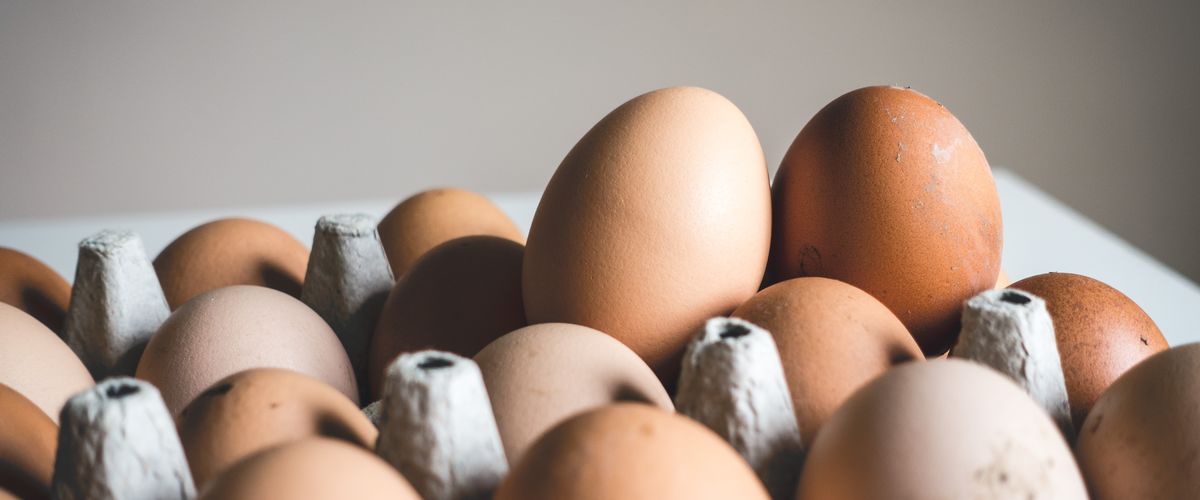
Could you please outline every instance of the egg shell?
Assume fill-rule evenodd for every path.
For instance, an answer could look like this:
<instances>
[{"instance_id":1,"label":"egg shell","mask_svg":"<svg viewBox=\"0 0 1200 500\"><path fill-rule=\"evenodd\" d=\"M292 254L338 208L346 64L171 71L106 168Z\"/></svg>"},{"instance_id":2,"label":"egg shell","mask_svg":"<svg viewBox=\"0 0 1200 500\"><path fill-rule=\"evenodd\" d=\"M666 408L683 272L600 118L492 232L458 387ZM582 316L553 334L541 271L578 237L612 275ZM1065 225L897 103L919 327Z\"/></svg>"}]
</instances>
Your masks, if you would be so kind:
<instances>
[{"instance_id":1,"label":"egg shell","mask_svg":"<svg viewBox=\"0 0 1200 500\"><path fill-rule=\"evenodd\" d=\"M466 357L473 356L492 341L507 333L527 325L521 298L521 268L524 249L520 243L494 236L469 236L449 241L428 252L394 286L388 296L371 340L368 356L369 392L374 400L380 397L387 367L399 354L431 349L451 352Z\"/></svg>"},{"instance_id":2,"label":"egg shell","mask_svg":"<svg viewBox=\"0 0 1200 500\"><path fill-rule=\"evenodd\" d=\"M1117 290L1093 278L1069 273L1046 273L1021 280L1009 286L1034 294L1045 301L1053 322L1073 420L1077 430L1081 427L1091 407L1110 384L1131 367L1150 356L1168 348L1167 342L1154 322L1137 304Z\"/></svg>"},{"instance_id":3,"label":"egg shell","mask_svg":"<svg viewBox=\"0 0 1200 500\"><path fill-rule=\"evenodd\" d=\"M918 346L898 318L880 302L865 292L844 282L823 278L797 278L779 283L761 291L733 312L733 316L750 321L771 333L777 345L804 443L811 443L819 428L854 391L895 365L924 358Z\"/></svg>"},{"instance_id":4,"label":"egg shell","mask_svg":"<svg viewBox=\"0 0 1200 500\"><path fill-rule=\"evenodd\" d=\"M264 368L247 370L225 378L206 390L182 411L178 419L178 429L193 477L198 488L239 460L263 449L312 436L323 436L342 440L369 450L374 448L378 431L356 404L332 387L308 376L290 370Z\"/></svg>"},{"instance_id":5,"label":"egg shell","mask_svg":"<svg viewBox=\"0 0 1200 500\"><path fill-rule=\"evenodd\" d=\"M0 302L0 361L0 384L4 384L20 393L39 407L57 424L62 405L71 396L94 385L94 381L86 368L76 355L57 335L36 319L17 308Z\"/></svg>"},{"instance_id":6,"label":"egg shell","mask_svg":"<svg viewBox=\"0 0 1200 500\"><path fill-rule=\"evenodd\" d=\"M307 247L285 231L265 222L241 218L218 219L187 231L170 244L154 259L154 266L170 308L175 309L199 294L219 288L234 285L256 285L269 287L296 297L300 296L309 254Z\"/></svg>"},{"instance_id":7,"label":"egg shell","mask_svg":"<svg viewBox=\"0 0 1200 500\"><path fill-rule=\"evenodd\" d=\"M962 301L994 286L998 277L1002 244L1002 227L999 199L987 160L968 130L941 103L910 89L882 86L859 89L839 97L817 113L803 129L784 156L773 185L775 223L771 259L772 275L780 280L801 276L819 276L843 280L866 291L888 306L911 332L927 356L947 352L958 332Z\"/></svg>"},{"instance_id":8,"label":"egg shell","mask_svg":"<svg viewBox=\"0 0 1200 500\"><path fill-rule=\"evenodd\" d=\"M643 402L670 411L675 410L670 397L649 367L629 348L602 332L583 326L561 323L549 323L529 326L500 337L477 354L474 358L481 370L509 463L518 463L529 446L548 429L577 413L619 401Z\"/></svg>"},{"instance_id":9,"label":"egg shell","mask_svg":"<svg viewBox=\"0 0 1200 500\"><path fill-rule=\"evenodd\" d=\"M14 306L37 319L54 332L61 332L69 303L71 288L65 279L48 266L33 257L13 249L0 247L0 302Z\"/></svg>"},{"instance_id":10,"label":"egg shell","mask_svg":"<svg viewBox=\"0 0 1200 500\"><path fill-rule=\"evenodd\" d=\"M1083 425L1076 446L1076 453L1093 499L1200 499L1200 396L1200 344L1192 343L1155 354L1130 369L1113 383L1096 402Z\"/></svg>"},{"instance_id":11,"label":"egg shell","mask_svg":"<svg viewBox=\"0 0 1200 500\"><path fill-rule=\"evenodd\" d=\"M8 386L0 384L0 471L0 492L6 492L22 498L49 498L49 490L52 477L57 443L58 426L39 408L31 401Z\"/></svg>"},{"instance_id":12,"label":"egg shell","mask_svg":"<svg viewBox=\"0 0 1200 500\"><path fill-rule=\"evenodd\" d=\"M466 236L483 235L495 236L524 244L525 239L520 230L505 213L484 196L467 190L452 188L439 188L421 192L406 199L391 210L378 224L379 235L395 277L402 277L422 255L437 246L450 240Z\"/></svg>"},{"instance_id":13,"label":"egg shell","mask_svg":"<svg viewBox=\"0 0 1200 500\"><path fill-rule=\"evenodd\" d=\"M767 499L767 492L747 463L726 443L708 429L687 418L649 405L634 403L618 403L580 414L554 427L536 442L496 491L495 500L529 499L563 499L584 500L599 499L659 500L682 499Z\"/></svg>"},{"instance_id":14,"label":"egg shell","mask_svg":"<svg viewBox=\"0 0 1200 500\"><path fill-rule=\"evenodd\" d=\"M796 499L960 498L1087 499L1084 484L1068 446L1050 418L1019 387L1000 374L980 364L952 359L900 365L859 390L826 422L809 451Z\"/></svg>"},{"instance_id":15,"label":"egg shell","mask_svg":"<svg viewBox=\"0 0 1200 500\"><path fill-rule=\"evenodd\" d=\"M370 452L342 441L324 438L311 438L267 449L238 463L211 482L201 491L198 499L225 500L312 500L343 499L416 500L420 498L410 484L390 466Z\"/></svg>"},{"instance_id":16,"label":"egg shell","mask_svg":"<svg viewBox=\"0 0 1200 500\"><path fill-rule=\"evenodd\" d=\"M588 326L612 335L638 353L669 387L675 383L686 343L708 318L727 314L757 291L764 271L769 245L771 219L768 175L760 143L748 120L734 104L713 91L691 87L674 87L650 92L626 102L597 123L565 157L547 186L534 217L525 254L523 285L526 313L530 323L563 322Z\"/></svg>"},{"instance_id":17,"label":"egg shell","mask_svg":"<svg viewBox=\"0 0 1200 500\"><path fill-rule=\"evenodd\" d=\"M315 378L333 387L357 404L357 387L349 360L336 335L318 315L298 300L284 293L264 287L242 285L222 288L201 294L186 303L172 314L149 341L137 368L136 376L153 384L160 390L168 408L175 416L198 395L223 378L251 368L281 368L293 370Z\"/></svg>"}]
</instances>

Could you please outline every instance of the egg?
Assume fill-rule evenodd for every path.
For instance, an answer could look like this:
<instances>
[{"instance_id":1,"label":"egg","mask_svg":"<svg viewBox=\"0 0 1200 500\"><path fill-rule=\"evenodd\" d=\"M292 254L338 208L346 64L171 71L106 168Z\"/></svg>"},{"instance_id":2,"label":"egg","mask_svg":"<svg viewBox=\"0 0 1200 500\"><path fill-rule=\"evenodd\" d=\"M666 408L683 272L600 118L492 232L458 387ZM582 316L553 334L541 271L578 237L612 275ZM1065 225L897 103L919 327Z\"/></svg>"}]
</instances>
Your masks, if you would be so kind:
<instances>
[{"instance_id":1,"label":"egg","mask_svg":"<svg viewBox=\"0 0 1200 500\"><path fill-rule=\"evenodd\" d=\"M17 308L0 302L0 361L0 383L8 386L25 396L40 408L57 424L61 408L69 397L94 385L94 381L86 368L77 356L57 335L36 319Z\"/></svg>"},{"instance_id":2,"label":"egg","mask_svg":"<svg viewBox=\"0 0 1200 500\"><path fill-rule=\"evenodd\" d=\"M37 319L54 332L61 332L69 302L72 287L55 271L35 258L13 249L0 247L0 302L14 306Z\"/></svg>"},{"instance_id":3,"label":"egg","mask_svg":"<svg viewBox=\"0 0 1200 500\"><path fill-rule=\"evenodd\" d=\"M358 404L358 391L348 356L333 331L318 315L300 301L284 293L264 287L241 285L216 289L197 296L172 313L150 340L137 367L136 376L153 384L158 388L168 408L175 416L199 394L223 378L251 368L282 368L297 371L328 384Z\"/></svg>"},{"instance_id":4,"label":"egg","mask_svg":"<svg viewBox=\"0 0 1200 500\"><path fill-rule=\"evenodd\" d=\"M630 349L606 334L584 326L561 323L548 323L525 327L501 337L484 348L474 358L482 374L509 463L517 463L534 441L550 428L577 413L619 401L644 402L668 411L675 410L670 397L650 368Z\"/></svg>"},{"instance_id":5,"label":"egg","mask_svg":"<svg viewBox=\"0 0 1200 500\"><path fill-rule=\"evenodd\" d=\"M1006 288L1014 282L1002 268L998 275L997 280L993 287L995 289L999 289Z\"/></svg>"},{"instance_id":6,"label":"egg","mask_svg":"<svg viewBox=\"0 0 1200 500\"><path fill-rule=\"evenodd\" d=\"M521 270L524 248L520 243L494 236L469 236L451 240L431 250L414 264L408 273L399 279L388 296L370 342L368 357L369 392L374 399L380 396L387 367L399 354L429 349L446 351L469 357L503 334L527 325L521 298Z\"/></svg>"},{"instance_id":7,"label":"egg","mask_svg":"<svg viewBox=\"0 0 1200 500\"><path fill-rule=\"evenodd\" d=\"M395 277L402 277L420 257L433 248L455 238L476 235L498 236L524 245L525 239L520 230L505 213L484 196L466 190L451 188L441 188L424 191L408 198L393 208L378 224L378 232Z\"/></svg>"},{"instance_id":8,"label":"egg","mask_svg":"<svg viewBox=\"0 0 1200 500\"><path fill-rule=\"evenodd\" d=\"M860 389L825 423L808 453L797 492L797 499L960 498L1087 499L1085 486L1067 444L1047 414L1023 390L1002 375L982 365L960 360L938 360L896 367Z\"/></svg>"},{"instance_id":9,"label":"egg","mask_svg":"<svg viewBox=\"0 0 1200 500\"><path fill-rule=\"evenodd\" d=\"M0 497L5 493L22 498L48 498L53 471L57 441L58 427L37 405L10 387L0 384L0 413L3 417L0 426Z\"/></svg>"},{"instance_id":10,"label":"egg","mask_svg":"<svg viewBox=\"0 0 1200 500\"><path fill-rule=\"evenodd\" d=\"M523 268L524 305L530 323L561 322L585 325L615 336L641 356L668 386L675 384L685 344L709 317L727 314L757 291L765 266L769 245L771 221L768 175L762 150L751 124L736 106L716 92L692 87L676 87L653 91L626 102L597 123L564 158L545 190L532 221Z\"/></svg>"},{"instance_id":11,"label":"egg","mask_svg":"<svg viewBox=\"0 0 1200 500\"><path fill-rule=\"evenodd\" d=\"M1076 454L1093 498L1098 500L1119 499L1200 499L1200 416L1200 344L1193 343L1158 353L1139 363L1118 378L1097 400L1083 425L1076 444Z\"/></svg>"},{"instance_id":12,"label":"egg","mask_svg":"<svg viewBox=\"0 0 1200 500\"><path fill-rule=\"evenodd\" d=\"M829 103L805 125L783 158L773 185L775 225L771 253L771 274L778 280L802 276L818 276L842 280L866 291L888 306L903 322L927 356L946 353L958 334L962 301L993 287L998 278L1002 244L1002 227L999 200L987 160L968 130L943 105L911 89L882 86L854 90Z\"/></svg>"},{"instance_id":13,"label":"egg","mask_svg":"<svg viewBox=\"0 0 1200 500\"><path fill-rule=\"evenodd\" d=\"M199 488L238 460L264 449L313 436L323 436L342 440L369 450L373 449L378 431L356 404L332 387L308 376L289 370L270 368L260 368L243 371L223 379L204 391L182 411L178 419L178 430L194 480Z\"/></svg>"},{"instance_id":14,"label":"egg","mask_svg":"<svg viewBox=\"0 0 1200 500\"><path fill-rule=\"evenodd\" d=\"M1091 407L1110 384L1127 370L1149 356L1168 348L1167 342L1154 322L1137 304L1117 290L1095 279L1071 273L1049 273L1026 278L1015 283L1009 287L1026 291L1044 299L1053 323L1073 421L1077 430L1082 425Z\"/></svg>"},{"instance_id":15,"label":"egg","mask_svg":"<svg viewBox=\"0 0 1200 500\"><path fill-rule=\"evenodd\" d=\"M257 285L272 288L299 298L307 265L309 252L306 246L284 231L268 223L250 219L230 218L213 221L191 229L169 244L155 259L153 264L170 307L176 309L196 295L222 287L236 285Z\"/></svg>"},{"instance_id":16,"label":"egg","mask_svg":"<svg viewBox=\"0 0 1200 500\"><path fill-rule=\"evenodd\" d=\"M586 499L670 500L675 499L768 499L767 492L752 470L736 451L710 430L687 418L649 405L634 403L618 403L580 414L554 427L539 439L507 476L495 493L495 500Z\"/></svg>"},{"instance_id":17,"label":"egg","mask_svg":"<svg viewBox=\"0 0 1200 500\"><path fill-rule=\"evenodd\" d=\"M924 359L920 349L898 318L885 306L869 294L851 285L831 279L814 277L791 279L764 289L734 311L732 315L749 321L767 330L775 340L786 376L803 442L810 443L821 426L854 391L897 364Z\"/></svg>"},{"instance_id":18,"label":"egg","mask_svg":"<svg viewBox=\"0 0 1200 500\"><path fill-rule=\"evenodd\" d=\"M311 438L297 442L267 449L238 463L207 485L197 498L201 500L324 500L328 499L393 500L420 500L419 496L408 482L388 464L368 451L342 441L323 438Z\"/></svg>"}]
</instances>

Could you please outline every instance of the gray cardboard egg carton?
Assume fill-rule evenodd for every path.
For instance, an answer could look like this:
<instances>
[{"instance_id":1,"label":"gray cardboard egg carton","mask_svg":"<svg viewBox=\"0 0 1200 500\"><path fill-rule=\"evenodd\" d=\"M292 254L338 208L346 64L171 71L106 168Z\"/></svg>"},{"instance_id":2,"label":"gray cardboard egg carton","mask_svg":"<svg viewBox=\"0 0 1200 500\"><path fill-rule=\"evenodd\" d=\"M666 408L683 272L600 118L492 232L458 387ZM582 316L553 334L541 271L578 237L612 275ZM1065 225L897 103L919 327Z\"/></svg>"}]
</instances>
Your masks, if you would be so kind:
<instances>
[{"instance_id":1,"label":"gray cardboard egg carton","mask_svg":"<svg viewBox=\"0 0 1200 500\"><path fill-rule=\"evenodd\" d=\"M170 312L139 236L126 231L103 231L82 241L64 336L100 384L71 398L64 408L52 487L55 498L110 499L193 498L196 492L175 427L158 391L150 384L130 378L145 345ZM375 452L399 471L425 499L486 498L508 472L508 465L479 367L471 360L447 352L425 351L401 355L387 369L383 398L363 410L381 429ZM800 472L804 449L778 351L770 333L746 321L722 317L709 320L686 348L676 402L677 410L716 432L747 460L774 498L791 498ZM364 215L325 216L318 221L301 299L331 325L348 353L359 380L364 380L367 351L375 320L394 281L372 217ZM1073 432L1052 324L1042 299L1018 290L990 290L965 303L961 336L952 354L991 366L1020 384L1049 412L1070 442Z\"/></svg>"}]
</instances>

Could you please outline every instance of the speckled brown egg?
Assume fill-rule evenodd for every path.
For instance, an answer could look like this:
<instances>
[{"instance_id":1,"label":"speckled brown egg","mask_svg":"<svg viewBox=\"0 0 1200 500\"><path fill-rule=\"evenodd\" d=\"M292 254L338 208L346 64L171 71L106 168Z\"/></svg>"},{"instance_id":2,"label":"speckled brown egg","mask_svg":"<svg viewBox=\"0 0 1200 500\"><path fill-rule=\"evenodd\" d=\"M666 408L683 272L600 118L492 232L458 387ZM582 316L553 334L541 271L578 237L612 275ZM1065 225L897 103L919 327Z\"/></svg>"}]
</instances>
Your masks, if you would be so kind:
<instances>
[{"instance_id":1,"label":"speckled brown egg","mask_svg":"<svg viewBox=\"0 0 1200 500\"><path fill-rule=\"evenodd\" d=\"M633 403L619 403L582 413L558 425L542 436L510 472L496 492L495 500L529 500L552 499L595 500L619 499L640 500L767 499L768 495L763 485L740 455L712 431L685 417L648 405Z\"/></svg>"},{"instance_id":2,"label":"speckled brown egg","mask_svg":"<svg viewBox=\"0 0 1200 500\"><path fill-rule=\"evenodd\" d=\"M1004 376L978 363L956 360L937 360L896 367L860 389L825 423L808 452L796 496L800 500L862 500L886 498L1067 500L1088 498L1083 481L1067 444L1049 416L1018 386Z\"/></svg>"},{"instance_id":3,"label":"speckled brown egg","mask_svg":"<svg viewBox=\"0 0 1200 500\"><path fill-rule=\"evenodd\" d=\"M176 309L196 295L222 287L236 285L258 285L275 289L299 298L309 254L307 247L288 233L268 223L249 219L231 218L213 221L189 230L171 243L153 260L155 269L170 307Z\"/></svg>"},{"instance_id":4,"label":"speckled brown egg","mask_svg":"<svg viewBox=\"0 0 1200 500\"><path fill-rule=\"evenodd\" d=\"M675 384L685 344L709 317L727 314L759 290L769 247L771 220L768 174L759 140L747 119L733 103L713 91L691 87L676 87L653 91L626 102L597 123L566 156L548 184L533 219L524 261L523 286L526 312L530 323L561 322L585 325L615 336L641 356L669 386Z\"/></svg>"},{"instance_id":5,"label":"speckled brown egg","mask_svg":"<svg viewBox=\"0 0 1200 500\"><path fill-rule=\"evenodd\" d=\"M199 500L323 500L342 499L379 500L420 500L419 496L409 483L392 467L369 451L342 441L324 438L311 438L265 450L238 463L219 476L200 491Z\"/></svg>"},{"instance_id":6,"label":"speckled brown egg","mask_svg":"<svg viewBox=\"0 0 1200 500\"><path fill-rule=\"evenodd\" d=\"M0 384L4 384L20 393L39 407L56 423L63 405L69 397L94 385L94 380L77 356L57 335L36 319L17 308L0 302L0 362Z\"/></svg>"},{"instance_id":7,"label":"speckled brown egg","mask_svg":"<svg viewBox=\"0 0 1200 500\"><path fill-rule=\"evenodd\" d=\"M197 296L172 313L148 343L137 369L136 376L153 384L159 389L168 408L175 416L198 395L225 377L253 368L281 368L296 371L326 383L357 403L359 394L348 357L338 338L320 316L298 300L284 293L264 287L241 285L216 289Z\"/></svg>"},{"instance_id":8,"label":"speckled brown egg","mask_svg":"<svg viewBox=\"0 0 1200 500\"><path fill-rule=\"evenodd\" d=\"M371 341L368 357L369 394L376 399L380 396L387 367L399 354L427 349L436 349L470 357L500 336L526 325L521 296L521 268L524 249L521 244L502 238L490 236L468 236L443 243L418 260L409 271L396 282L385 303Z\"/></svg>"},{"instance_id":9,"label":"speckled brown egg","mask_svg":"<svg viewBox=\"0 0 1200 500\"><path fill-rule=\"evenodd\" d=\"M764 289L734 311L733 315L762 327L771 333L777 344L804 443L810 443L821 426L854 391L895 365L924 358L918 346L898 318L884 305L864 291L840 281L816 277L787 280Z\"/></svg>"},{"instance_id":10,"label":"speckled brown egg","mask_svg":"<svg viewBox=\"0 0 1200 500\"><path fill-rule=\"evenodd\" d=\"M1118 378L1097 400L1083 425L1076 444L1076 454L1093 499L1200 499L1200 395L1200 344L1193 343L1158 353L1139 363Z\"/></svg>"},{"instance_id":11,"label":"speckled brown egg","mask_svg":"<svg viewBox=\"0 0 1200 500\"><path fill-rule=\"evenodd\" d=\"M518 463L530 445L548 429L577 413L619 401L642 402L670 411L675 410L670 397L652 371L632 350L606 334L583 326L561 323L548 323L525 327L503 336L490 344L474 357L484 379L506 455L511 463Z\"/></svg>"},{"instance_id":12,"label":"speckled brown egg","mask_svg":"<svg viewBox=\"0 0 1200 500\"><path fill-rule=\"evenodd\" d=\"M0 491L4 491L21 498L49 498L49 493L57 444L58 427L37 405L10 387L0 384Z\"/></svg>"},{"instance_id":13,"label":"speckled brown egg","mask_svg":"<svg viewBox=\"0 0 1200 500\"><path fill-rule=\"evenodd\" d=\"M178 419L179 433L195 483L200 487L232 464L243 458L266 448L312 436L323 436L342 440L369 450L373 449L378 432L356 404L332 387L308 376L290 370L263 368L247 370L225 378L203 392L182 411Z\"/></svg>"},{"instance_id":14,"label":"speckled brown egg","mask_svg":"<svg viewBox=\"0 0 1200 500\"><path fill-rule=\"evenodd\" d=\"M842 280L868 292L889 307L905 325L928 356L946 352L958 334L962 302L997 283L1002 245L1002 225L998 196L986 157L967 129L943 105L911 89L881 86L858 89L838 98L817 113L801 131L785 155L773 184L775 226L771 254L772 275L780 280L801 276L819 276Z\"/></svg>"},{"instance_id":15,"label":"speckled brown egg","mask_svg":"<svg viewBox=\"0 0 1200 500\"><path fill-rule=\"evenodd\" d=\"M440 188L421 192L406 199L391 210L378 224L378 232L395 277L402 277L420 257L433 248L447 241L464 236L487 235L507 239L524 245L525 239L520 230L505 213L484 196L466 190L451 188Z\"/></svg>"},{"instance_id":16,"label":"speckled brown egg","mask_svg":"<svg viewBox=\"0 0 1200 500\"><path fill-rule=\"evenodd\" d=\"M18 308L36 318L53 331L61 332L70 298L71 288L67 281L52 269L33 257L13 249L0 247L0 301Z\"/></svg>"},{"instance_id":17,"label":"speckled brown egg","mask_svg":"<svg viewBox=\"0 0 1200 500\"><path fill-rule=\"evenodd\" d=\"M1149 356L1168 348L1167 342L1154 322L1137 304L1117 290L1095 279L1071 273L1047 273L1020 280L1009 287L1026 291L1044 299L1053 322L1073 420L1077 429L1082 425L1091 407L1110 384L1127 370Z\"/></svg>"}]
</instances>

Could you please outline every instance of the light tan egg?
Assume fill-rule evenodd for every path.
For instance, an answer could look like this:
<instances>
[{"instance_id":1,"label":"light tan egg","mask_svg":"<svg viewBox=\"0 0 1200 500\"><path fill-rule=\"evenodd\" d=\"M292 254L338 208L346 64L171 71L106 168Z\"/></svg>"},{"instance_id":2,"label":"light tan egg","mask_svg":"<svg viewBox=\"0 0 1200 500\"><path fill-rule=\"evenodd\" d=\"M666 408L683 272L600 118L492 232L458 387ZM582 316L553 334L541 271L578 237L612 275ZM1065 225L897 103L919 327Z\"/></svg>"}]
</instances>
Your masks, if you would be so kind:
<instances>
[{"instance_id":1,"label":"light tan egg","mask_svg":"<svg viewBox=\"0 0 1200 500\"><path fill-rule=\"evenodd\" d=\"M0 302L0 362L0 383L9 386L30 400L40 408L57 424L62 406L69 397L94 385L91 375L70 347L38 320L13 306Z\"/></svg>"},{"instance_id":2,"label":"light tan egg","mask_svg":"<svg viewBox=\"0 0 1200 500\"><path fill-rule=\"evenodd\" d=\"M213 221L196 227L183 234L166 247L154 260L155 269L170 307L176 309L196 295L219 288L234 285L258 285L275 289L298 298L307 266L309 252L306 246L284 231L268 223L249 219L231 218Z\"/></svg>"},{"instance_id":3,"label":"light tan egg","mask_svg":"<svg viewBox=\"0 0 1200 500\"><path fill-rule=\"evenodd\" d=\"M465 236L486 235L507 239L523 245L526 240L517 227L505 213L484 196L465 190L453 188L440 188L421 192L406 199L391 210L378 224L378 232L394 274L398 278L403 276L420 257L433 248L447 241Z\"/></svg>"},{"instance_id":4,"label":"light tan egg","mask_svg":"<svg viewBox=\"0 0 1200 500\"><path fill-rule=\"evenodd\" d=\"M70 298L71 290L70 284L51 268L33 257L13 249L0 247L0 301L18 308L37 319L55 332L61 332Z\"/></svg>"},{"instance_id":5,"label":"light tan egg","mask_svg":"<svg viewBox=\"0 0 1200 500\"><path fill-rule=\"evenodd\" d=\"M490 344L475 356L484 379L505 451L510 463L517 463L535 440L554 425L581 412L619 401L642 402L669 411L674 409L670 397L651 369L630 349L606 334L583 326L561 323L548 323L525 327L503 336Z\"/></svg>"}]
</instances>

